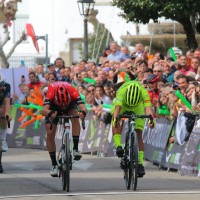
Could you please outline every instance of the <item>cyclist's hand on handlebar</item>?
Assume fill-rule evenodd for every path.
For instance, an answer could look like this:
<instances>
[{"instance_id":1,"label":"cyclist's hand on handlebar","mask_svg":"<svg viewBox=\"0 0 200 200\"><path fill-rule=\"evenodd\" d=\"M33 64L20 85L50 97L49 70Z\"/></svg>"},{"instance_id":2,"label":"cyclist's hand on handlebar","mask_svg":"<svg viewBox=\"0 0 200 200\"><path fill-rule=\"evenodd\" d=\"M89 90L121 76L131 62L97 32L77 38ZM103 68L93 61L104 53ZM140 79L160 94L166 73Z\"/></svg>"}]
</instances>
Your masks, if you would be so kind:
<instances>
[{"instance_id":1,"label":"cyclist's hand on handlebar","mask_svg":"<svg viewBox=\"0 0 200 200\"><path fill-rule=\"evenodd\" d=\"M48 118L51 120L55 119L57 115L57 111L50 111L48 115Z\"/></svg>"},{"instance_id":2,"label":"cyclist's hand on handlebar","mask_svg":"<svg viewBox=\"0 0 200 200\"><path fill-rule=\"evenodd\" d=\"M113 127L115 127L116 128L119 124L120 120L119 116L115 116L117 117L113 118L113 123L112 121L113 125L112 123Z\"/></svg>"},{"instance_id":3,"label":"cyclist's hand on handlebar","mask_svg":"<svg viewBox=\"0 0 200 200\"><path fill-rule=\"evenodd\" d=\"M12 117L7 113L5 114L5 118L7 121L11 121L12 119Z\"/></svg>"},{"instance_id":4,"label":"cyclist's hand on handlebar","mask_svg":"<svg viewBox=\"0 0 200 200\"><path fill-rule=\"evenodd\" d=\"M79 110L78 113L78 114L81 119L85 118L86 114L87 113L83 110Z\"/></svg>"},{"instance_id":5,"label":"cyclist's hand on handlebar","mask_svg":"<svg viewBox=\"0 0 200 200\"><path fill-rule=\"evenodd\" d=\"M149 128L154 128L156 124L156 120L152 118L148 120L148 124Z\"/></svg>"}]
</instances>

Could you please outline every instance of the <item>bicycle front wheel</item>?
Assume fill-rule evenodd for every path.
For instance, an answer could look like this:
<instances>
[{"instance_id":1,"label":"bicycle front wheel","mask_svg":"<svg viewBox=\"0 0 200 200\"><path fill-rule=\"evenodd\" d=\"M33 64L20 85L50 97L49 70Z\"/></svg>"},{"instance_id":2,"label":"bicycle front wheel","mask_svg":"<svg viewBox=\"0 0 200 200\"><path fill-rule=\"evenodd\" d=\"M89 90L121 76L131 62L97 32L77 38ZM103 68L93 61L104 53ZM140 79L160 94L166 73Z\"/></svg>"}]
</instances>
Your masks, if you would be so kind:
<instances>
[{"instance_id":1,"label":"bicycle front wheel","mask_svg":"<svg viewBox=\"0 0 200 200\"><path fill-rule=\"evenodd\" d=\"M65 134L64 143L65 143L64 154L64 161L62 169L62 182L63 190L66 190L67 188L67 192L69 192L70 184L70 167L71 163L70 154L70 143L69 134Z\"/></svg>"},{"instance_id":2,"label":"bicycle front wheel","mask_svg":"<svg viewBox=\"0 0 200 200\"><path fill-rule=\"evenodd\" d=\"M138 172L138 160L139 150L138 141L137 132L134 132L134 134L132 134L132 142L133 146L130 150L130 167L132 171L132 189L135 191L137 188Z\"/></svg>"},{"instance_id":3,"label":"bicycle front wheel","mask_svg":"<svg viewBox=\"0 0 200 200\"><path fill-rule=\"evenodd\" d=\"M127 133L126 136L125 142L125 146L124 151L125 149L124 162L125 162L124 165L124 177L126 185L126 188L129 189L130 189L132 177L132 168L130 166L130 149L132 145L132 143L130 137L130 133Z\"/></svg>"}]
</instances>

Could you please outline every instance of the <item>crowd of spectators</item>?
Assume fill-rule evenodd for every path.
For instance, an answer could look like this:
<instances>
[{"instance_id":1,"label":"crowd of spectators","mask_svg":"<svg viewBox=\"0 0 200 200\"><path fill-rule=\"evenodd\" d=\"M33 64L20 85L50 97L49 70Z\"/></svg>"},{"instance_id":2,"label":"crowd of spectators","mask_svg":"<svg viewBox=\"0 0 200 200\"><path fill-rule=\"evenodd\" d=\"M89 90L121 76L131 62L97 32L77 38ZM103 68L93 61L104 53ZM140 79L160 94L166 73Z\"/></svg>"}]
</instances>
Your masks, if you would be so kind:
<instances>
[{"instance_id":1,"label":"crowd of spectators","mask_svg":"<svg viewBox=\"0 0 200 200\"><path fill-rule=\"evenodd\" d=\"M78 63L74 63L70 66L66 66L62 58L57 58L53 64L49 64L45 72L44 67L41 63L34 69L31 70L29 74L29 81L25 83L23 82L19 85L21 92L20 96L14 95L14 100L19 103L24 103L26 96L35 86L42 87L43 93L47 88L49 83L53 81L65 81L69 82L76 87L80 94L85 100L90 109L94 114L95 117L100 117L104 123L110 123L111 118L110 116L108 107L103 106L111 104L115 96L117 90L123 82L131 80L137 80L148 90L156 117L162 116L174 121L177 117L179 111L183 112L200 111L200 49L190 50L185 53L176 53L176 60L173 56L157 52L151 55L148 51L148 48L139 43L135 45L135 52L130 52L126 46L119 47L116 42L111 42L108 48L106 48L99 60L98 64L93 61L88 61L82 60ZM189 110L187 107L175 94L178 89L181 93L193 107ZM172 138L169 142L173 142Z\"/></svg>"}]
</instances>

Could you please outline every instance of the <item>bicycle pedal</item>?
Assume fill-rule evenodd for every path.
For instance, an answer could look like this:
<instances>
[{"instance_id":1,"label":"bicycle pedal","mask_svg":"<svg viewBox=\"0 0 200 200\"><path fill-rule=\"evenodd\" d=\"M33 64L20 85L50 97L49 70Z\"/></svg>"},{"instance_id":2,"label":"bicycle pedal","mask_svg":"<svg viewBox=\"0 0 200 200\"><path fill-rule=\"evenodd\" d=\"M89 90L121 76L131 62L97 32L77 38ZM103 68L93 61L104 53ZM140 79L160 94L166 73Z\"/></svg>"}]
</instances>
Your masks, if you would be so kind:
<instances>
[{"instance_id":1,"label":"bicycle pedal","mask_svg":"<svg viewBox=\"0 0 200 200\"><path fill-rule=\"evenodd\" d=\"M58 175L50 175L53 177L58 177Z\"/></svg>"},{"instance_id":2,"label":"bicycle pedal","mask_svg":"<svg viewBox=\"0 0 200 200\"><path fill-rule=\"evenodd\" d=\"M74 160L77 161L78 161L83 157L81 156L74 156Z\"/></svg>"}]
</instances>

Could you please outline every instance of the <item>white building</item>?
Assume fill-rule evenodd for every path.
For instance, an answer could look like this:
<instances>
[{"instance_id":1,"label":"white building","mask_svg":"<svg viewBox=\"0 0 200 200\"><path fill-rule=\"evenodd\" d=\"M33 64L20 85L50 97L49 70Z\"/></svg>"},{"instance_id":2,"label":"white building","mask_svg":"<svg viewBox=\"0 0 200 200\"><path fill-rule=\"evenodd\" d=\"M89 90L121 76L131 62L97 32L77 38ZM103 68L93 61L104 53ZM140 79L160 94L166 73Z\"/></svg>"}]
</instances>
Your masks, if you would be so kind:
<instances>
[{"instance_id":1,"label":"white building","mask_svg":"<svg viewBox=\"0 0 200 200\"><path fill-rule=\"evenodd\" d=\"M10 33L11 39L5 47L5 52L8 52L11 47L25 28L25 23L31 23L34 28L36 36L44 36L48 33L48 54L51 63L57 57L61 57L65 60L67 65L70 65L72 61L76 61L80 60L79 54L77 51L77 46L80 45L83 34L83 18L80 16L76 0L24 0L20 3L18 3L18 11L16 17L16 19L10 29L11 35ZM99 11L97 18L100 22L105 24L106 28L111 32L115 40L119 43L121 42L120 35L126 35L128 31L130 34L135 35L136 31L135 25L132 23L127 23L122 18L118 16L119 9L110 5L110 0L96 0L95 9ZM19 66L21 60L24 60L26 66L31 67L40 62L45 62L45 58L46 44L44 40L38 40L40 52L39 55L36 51L30 37L29 36L28 40L19 45L16 49L10 60L10 66ZM144 26L141 30L141 34L147 32L147 28ZM92 25L88 23L89 31L93 31ZM42 57L42 60L38 59Z\"/></svg>"},{"instance_id":2,"label":"white building","mask_svg":"<svg viewBox=\"0 0 200 200\"><path fill-rule=\"evenodd\" d=\"M48 55L51 63L58 57L62 57L65 61L66 65L70 65L73 61L77 61L81 60L79 48L82 43L84 29L83 22L83 18L80 14L78 9L77 0L22 0L22 2L18 4L18 11L16 15L16 19L10 29L11 35L10 33L11 39L5 47L5 52L8 52L9 50L25 28L25 23L31 23L34 28L36 36L44 36L48 35ZM145 45L149 45L151 42L150 36L153 34L148 29L147 25L143 25L139 24L139 32L136 33L136 25L132 23L128 23L121 17L119 17L120 10L116 7L111 6L110 0L95 0L95 5L94 9L98 11L97 18L99 22L105 24L106 29L110 31L115 41L121 44L123 37L123 41L132 40L132 45L139 41L131 39L135 36L136 39L143 36L147 38L147 41ZM38 63L45 63L46 43L43 39L38 40L40 53L38 54L32 42L30 36L26 41L19 45L12 56L9 60L10 66L18 67L21 63L21 61L24 61L26 66L33 67ZM93 32L93 26L88 23L89 32ZM170 21L161 19L160 21L170 22Z\"/></svg>"}]
</instances>

